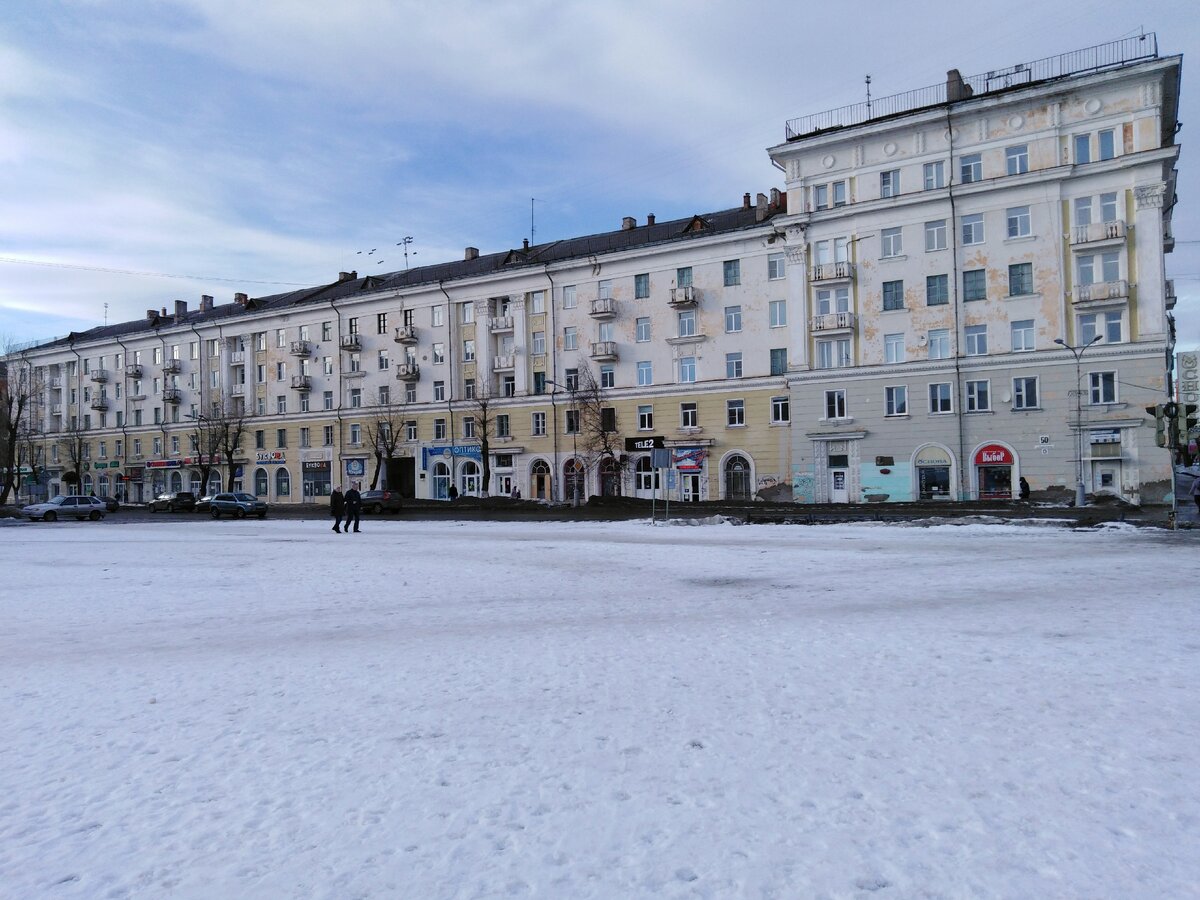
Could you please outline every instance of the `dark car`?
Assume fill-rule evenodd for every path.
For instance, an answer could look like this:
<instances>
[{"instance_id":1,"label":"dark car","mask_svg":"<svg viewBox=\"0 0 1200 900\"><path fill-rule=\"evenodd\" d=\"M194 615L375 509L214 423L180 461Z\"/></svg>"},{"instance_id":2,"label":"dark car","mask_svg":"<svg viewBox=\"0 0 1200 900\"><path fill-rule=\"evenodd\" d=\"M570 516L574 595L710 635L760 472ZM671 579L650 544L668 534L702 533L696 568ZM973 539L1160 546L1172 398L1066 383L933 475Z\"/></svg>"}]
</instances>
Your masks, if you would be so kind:
<instances>
[{"instance_id":1,"label":"dark car","mask_svg":"<svg viewBox=\"0 0 1200 900\"><path fill-rule=\"evenodd\" d=\"M107 512L116 512L120 510L120 502L115 498L107 496L98 497L105 505Z\"/></svg>"},{"instance_id":2,"label":"dark car","mask_svg":"<svg viewBox=\"0 0 1200 900\"><path fill-rule=\"evenodd\" d=\"M253 495L242 492L222 493L213 495L210 501L210 513L213 519L218 519L223 515L229 515L236 518L244 518L248 515L255 515L260 519L265 519L268 509L267 504Z\"/></svg>"},{"instance_id":3,"label":"dark car","mask_svg":"<svg viewBox=\"0 0 1200 900\"><path fill-rule=\"evenodd\" d=\"M399 512L402 508L402 497L397 491L375 490L362 491L362 508L364 512L378 514L383 512L394 513Z\"/></svg>"},{"instance_id":4,"label":"dark car","mask_svg":"<svg viewBox=\"0 0 1200 900\"><path fill-rule=\"evenodd\" d=\"M162 493L152 500L148 505L150 512L167 511L171 512L190 511L194 508L196 500L195 495L191 492L181 492Z\"/></svg>"},{"instance_id":5,"label":"dark car","mask_svg":"<svg viewBox=\"0 0 1200 900\"><path fill-rule=\"evenodd\" d=\"M210 511L211 507L211 501L215 494L207 494L197 499L193 508L195 512L203 512Z\"/></svg>"}]
</instances>

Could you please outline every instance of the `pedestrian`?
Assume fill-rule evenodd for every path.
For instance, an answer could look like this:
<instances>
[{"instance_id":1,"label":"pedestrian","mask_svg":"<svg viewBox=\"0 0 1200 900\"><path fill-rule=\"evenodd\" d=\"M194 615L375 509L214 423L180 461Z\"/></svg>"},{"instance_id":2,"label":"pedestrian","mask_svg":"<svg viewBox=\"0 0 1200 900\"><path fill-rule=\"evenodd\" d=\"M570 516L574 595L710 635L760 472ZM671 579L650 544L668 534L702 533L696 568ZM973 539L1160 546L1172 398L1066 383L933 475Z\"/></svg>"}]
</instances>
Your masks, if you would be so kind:
<instances>
[{"instance_id":1,"label":"pedestrian","mask_svg":"<svg viewBox=\"0 0 1200 900\"><path fill-rule=\"evenodd\" d=\"M330 513L333 518L333 531L340 533L340 524L344 509L344 497L340 484L334 487L330 497Z\"/></svg>"},{"instance_id":2,"label":"pedestrian","mask_svg":"<svg viewBox=\"0 0 1200 900\"><path fill-rule=\"evenodd\" d=\"M453 502L457 499L459 495L456 486L453 484L451 484L448 492L449 500Z\"/></svg>"},{"instance_id":3,"label":"pedestrian","mask_svg":"<svg viewBox=\"0 0 1200 900\"><path fill-rule=\"evenodd\" d=\"M1026 479L1023 476L1019 478L1019 498L1022 500L1028 500L1030 496L1030 487Z\"/></svg>"},{"instance_id":4,"label":"pedestrian","mask_svg":"<svg viewBox=\"0 0 1200 900\"><path fill-rule=\"evenodd\" d=\"M517 500L521 500L521 493L519 487L514 486L512 493L512 499Z\"/></svg>"},{"instance_id":5,"label":"pedestrian","mask_svg":"<svg viewBox=\"0 0 1200 900\"><path fill-rule=\"evenodd\" d=\"M1189 492L1196 504L1198 514L1200 514L1200 474L1193 481Z\"/></svg>"},{"instance_id":6,"label":"pedestrian","mask_svg":"<svg viewBox=\"0 0 1200 900\"><path fill-rule=\"evenodd\" d=\"M351 519L354 526L353 531L357 534L360 530L360 522L362 499L356 481L345 494L345 512L344 531L348 533L350 529Z\"/></svg>"}]
</instances>

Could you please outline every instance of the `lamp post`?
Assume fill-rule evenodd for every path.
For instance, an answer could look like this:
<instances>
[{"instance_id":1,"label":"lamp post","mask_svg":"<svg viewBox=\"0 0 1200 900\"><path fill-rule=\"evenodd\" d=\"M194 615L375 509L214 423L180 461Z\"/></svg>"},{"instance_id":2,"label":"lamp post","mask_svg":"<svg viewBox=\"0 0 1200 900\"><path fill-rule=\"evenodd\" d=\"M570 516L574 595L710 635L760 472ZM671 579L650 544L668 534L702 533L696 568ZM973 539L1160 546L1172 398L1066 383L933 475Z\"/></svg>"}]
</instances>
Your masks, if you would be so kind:
<instances>
[{"instance_id":1,"label":"lamp post","mask_svg":"<svg viewBox=\"0 0 1200 900\"><path fill-rule=\"evenodd\" d=\"M1101 339L1101 335L1097 334L1091 340L1080 346L1073 346L1062 339L1055 339L1054 342L1072 353L1075 360L1076 376L1076 421L1077 443L1077 476L1075 505L1078 509L1086 504L1086 495L1083 477L1083 446L1081 389L1081 358L1084 352L1092 345Z\"/></svg>"},{"instance_id":2,"label":"lamp post","mask_svg":"<svg viewBox=\"0 0 1200 900\"><path fill-rule=\"evenodd\" d=\"M579 464L577 448L577 437L579 425L578 411L575 401L576 386L569 383L565 385L560 385L553 380L547 379L547 383L555 389L552 393L552 404L554 394L559 387L563 387L569 392L571 408L576 417L572 434L572 462L571 499L572 506L579 506L578 487L578 474ZM557 428L557 422L554 427Z\"/></svg>"}]
</instances>

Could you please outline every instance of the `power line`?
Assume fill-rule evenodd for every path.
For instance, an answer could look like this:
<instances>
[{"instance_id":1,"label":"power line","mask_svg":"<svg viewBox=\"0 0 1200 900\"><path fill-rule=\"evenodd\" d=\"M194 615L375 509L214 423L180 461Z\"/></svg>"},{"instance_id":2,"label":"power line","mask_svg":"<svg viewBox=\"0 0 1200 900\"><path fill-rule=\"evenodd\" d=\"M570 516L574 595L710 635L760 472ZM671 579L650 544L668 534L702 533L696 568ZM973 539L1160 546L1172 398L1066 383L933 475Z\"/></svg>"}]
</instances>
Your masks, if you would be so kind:
<instances>
[{"instance_id":1,"label":"power line","mask_svg":"<svg viewBox=\"0 0 1200 900\"><path fill-rule=\"evenodd\" d=\"M14 257L0 256L0 263L5 263L96 272L110 274L181 279L199 281L214 281L245 284L255 284L306 287L307 283L245 279L238 279L216 276L204 276L119 269L78 264L50 262Z\"/></svg>"}]
</instances>

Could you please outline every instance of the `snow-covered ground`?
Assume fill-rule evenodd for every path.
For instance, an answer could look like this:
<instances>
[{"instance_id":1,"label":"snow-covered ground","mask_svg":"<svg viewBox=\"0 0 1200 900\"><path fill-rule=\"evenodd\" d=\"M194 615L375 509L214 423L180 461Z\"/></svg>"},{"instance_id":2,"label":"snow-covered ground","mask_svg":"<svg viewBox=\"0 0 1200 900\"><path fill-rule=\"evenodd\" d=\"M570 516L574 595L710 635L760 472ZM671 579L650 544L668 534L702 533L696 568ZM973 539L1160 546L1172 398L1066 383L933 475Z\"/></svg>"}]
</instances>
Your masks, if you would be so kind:
<instances>
[{"instance_id":1,"label":"snow-covered ground","mask_svg":"<svg viewBox=\"0 0 1200 900\"><path fill-rule=\"evenodd\" d=\"M1200 896L1200 616L1193 536L1121 528L1081 534L1046 526L651 527L644 523L558 525L367 521L362 535L334 535L322 521L21 525L0 530L0 896L5 898L544 897L1182 898Z\"/></svg>"}]
</instances>

